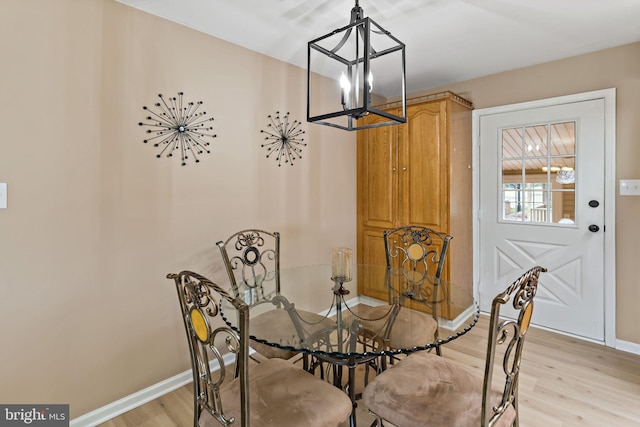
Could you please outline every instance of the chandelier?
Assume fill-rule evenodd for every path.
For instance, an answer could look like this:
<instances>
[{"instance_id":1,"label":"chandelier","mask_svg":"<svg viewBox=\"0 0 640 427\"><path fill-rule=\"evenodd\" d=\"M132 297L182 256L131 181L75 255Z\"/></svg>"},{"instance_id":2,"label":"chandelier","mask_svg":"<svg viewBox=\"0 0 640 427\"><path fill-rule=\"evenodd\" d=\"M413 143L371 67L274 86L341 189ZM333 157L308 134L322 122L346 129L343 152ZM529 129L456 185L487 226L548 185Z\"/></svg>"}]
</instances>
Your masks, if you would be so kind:
<instances>
[{"instance_id":1,"label":"chandelier","mask_svg":"<svg viewBox=\"0 0 640 427\"><path fill-rule=\"evenodd\" d=\"M406 96L405 45L381 27L369 17L364 17L364 13L357 0L351 11L350 23L346 26L308 42L307 115L307 121L351 131L361 129L402 123L406 123ZM398 108L390 112L379 109L373 105L389 101L400 102ZM362 119L370 115L376 115L366 120ZM332 80L328 85L326 78Z\"/></svg>"},{"instance_id":2,"label":"chandelier","mask_svg":"<svg viewBox=\"0 0 640 427\"><path fill-rule=\"evenodd\" d=\"M561 168L561 169L557 171L556 179L556 183L557 182L561 184L571 184L575 183L575 170L571 168Z\"/></svg>"},{"instance_id":3,"label":"chandelier","mask_svg":"<svg viewBox=\"0 0 640 427\"><path fill-rule=\"evenodd\" d=\"M547 172L548 169L551 172L556 172L556 177L555 181L560 184L566 185L567 184L575 184L575 170L571 167L562 167L554 166L548 167L544 166L546 167L542 167L542 171Z\"/></svg>"}]
</instances>

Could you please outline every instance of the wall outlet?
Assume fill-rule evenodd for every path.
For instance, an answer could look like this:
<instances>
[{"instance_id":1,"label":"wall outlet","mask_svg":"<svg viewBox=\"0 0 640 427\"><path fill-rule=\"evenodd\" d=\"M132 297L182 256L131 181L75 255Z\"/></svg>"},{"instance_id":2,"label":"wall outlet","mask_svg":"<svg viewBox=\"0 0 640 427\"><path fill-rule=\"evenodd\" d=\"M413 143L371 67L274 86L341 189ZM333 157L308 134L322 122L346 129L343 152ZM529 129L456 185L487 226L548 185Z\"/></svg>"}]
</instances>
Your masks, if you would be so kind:
<instances>
[{"instance_id":1,"label":"wall outlet","mask_svg":"<svg viewBox=\"0 0 640 427\"><path fill-rule=\"evenodd\" d=\"M633 195L637 196L640 195L640 180L620 180L620 196L629 196Z\"/></svg>"},{"instance_id":2,"label":"wall outlet","mask_svg":"<svg viewBox=\"0 0 640 427\"><path fill-rule=\"evenodd\" d=\"M7 183L0 183L0 209L6 209L7 207Z\"/></svg>"}]
</instances>

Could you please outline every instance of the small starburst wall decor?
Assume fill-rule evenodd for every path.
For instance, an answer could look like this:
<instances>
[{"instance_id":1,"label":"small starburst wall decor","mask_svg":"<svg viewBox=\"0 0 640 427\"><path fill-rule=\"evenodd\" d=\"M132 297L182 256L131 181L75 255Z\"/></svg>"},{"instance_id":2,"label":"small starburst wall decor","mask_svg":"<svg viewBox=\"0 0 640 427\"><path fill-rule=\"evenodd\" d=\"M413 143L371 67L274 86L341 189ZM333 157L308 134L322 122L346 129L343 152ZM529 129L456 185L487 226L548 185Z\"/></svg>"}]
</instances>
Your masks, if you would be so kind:
<instances>
[{"instance_id":1,"label":"small starburst wall decor","mask_svg":"<svg viewBox=\"0 0 640 427\"><path fill-rule=\"evenodd\" d=\"M155 103L153 107L142 106L150 115L146 117L146 122L139 122L139 126L148 126L146 133L154 136L144 139L144 143L152 142L154 147L159 147L160 151L156 157L173 157L174 151L179 150L182 166L186 166L186 161L192 158L196 164L200 162L198 155L211 152L208 148L211 142L218 135L211 133L214 128L208 125L215 119L211 117L204 117L208 114L200 109L204 102L184 102L183 97L183 92L178 92L178 96L167 98L159 93L160 102Z\"/></svg>"},{"instance_id":2,"label":"small starburst wall decor","mask_svg":"<svg viewBox=\"0 0 640 427\"><path fill-rule=\"evenodd\" d=\"M289 118L290 112L281 117L280 112L276 112L275 116L269 115L267 116L270 122L267 126L267 130L259 131L266 134L265 140L267 141L260 146L267 148L267 159L274 153L279 167L282 165L282 162L293 165L294 160L301 158L301 148L307 145L302 137L306 132L300 128L301 124L297 119L291 122Z\"/></svg>"}]
</instances>

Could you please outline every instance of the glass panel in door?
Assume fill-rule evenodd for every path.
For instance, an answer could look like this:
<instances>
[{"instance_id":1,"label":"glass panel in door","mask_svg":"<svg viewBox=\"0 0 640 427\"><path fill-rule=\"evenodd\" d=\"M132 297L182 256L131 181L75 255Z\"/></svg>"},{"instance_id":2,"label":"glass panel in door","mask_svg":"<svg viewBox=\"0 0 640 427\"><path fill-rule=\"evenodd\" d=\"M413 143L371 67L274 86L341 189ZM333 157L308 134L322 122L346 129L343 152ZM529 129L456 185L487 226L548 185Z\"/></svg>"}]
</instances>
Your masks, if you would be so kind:
<instances>
[{"instance_id":1,"label":"glass panel in door","mask_svg":"<svg viewBox=\"0 0 640 427\"><path fill-rule=\"evenodd\" d=\"M574 225L575 221L575 158L576 154L575 121L574 122L548 123L529 126L506 128L501 130L501 198L500 221L527 223Z\"/></svg>"}]
</instances>

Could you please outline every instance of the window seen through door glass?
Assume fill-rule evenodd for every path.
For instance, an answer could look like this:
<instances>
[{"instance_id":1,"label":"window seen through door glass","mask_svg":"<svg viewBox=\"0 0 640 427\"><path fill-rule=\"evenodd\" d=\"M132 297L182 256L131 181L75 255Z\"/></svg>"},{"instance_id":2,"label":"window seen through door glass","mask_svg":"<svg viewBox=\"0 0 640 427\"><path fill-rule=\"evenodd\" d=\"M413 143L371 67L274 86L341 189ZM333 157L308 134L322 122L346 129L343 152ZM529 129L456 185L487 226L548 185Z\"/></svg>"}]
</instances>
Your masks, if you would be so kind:
<instances>
[{"instance_id":1,"label":"window seen through door glass","mask_svg":"<svg viewBox=\"0 0 640 427\"><path fill-rule=\"evenodd\" d=\"M502 146L501 159L502 171L500 184L501 188L501 220L526 223L548 223L571 225L575 223L575 193L576 179L575 166L576 144L575 136L576 122L571 122L542 124L502 129L501 134Z\"/></svg>"}]
</instances>

